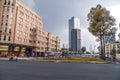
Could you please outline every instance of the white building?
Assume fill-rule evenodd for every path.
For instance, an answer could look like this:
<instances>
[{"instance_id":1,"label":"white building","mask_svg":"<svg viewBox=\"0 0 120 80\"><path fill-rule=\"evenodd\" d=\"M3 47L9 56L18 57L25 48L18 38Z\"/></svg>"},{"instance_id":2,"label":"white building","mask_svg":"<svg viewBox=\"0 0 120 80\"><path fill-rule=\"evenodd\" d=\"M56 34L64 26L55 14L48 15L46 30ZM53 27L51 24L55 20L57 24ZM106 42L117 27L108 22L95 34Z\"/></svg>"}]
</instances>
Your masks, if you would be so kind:
<instances>
[{"instance_id":1,"label":"white building","mask_svg":"<svg viewBox=\"0 0 120 80\"><path fill-rule=\"evenodd\" d=\"M119 48L120 50L120 42L119 41L115 41L115 42L106 43L105 46L105 52L107 57L110 57L110 54L113 48L115 48L116 52L116 57L119 59L120 59L120 53L117 52L118 50Z\"/></svg>"}]
</instances>

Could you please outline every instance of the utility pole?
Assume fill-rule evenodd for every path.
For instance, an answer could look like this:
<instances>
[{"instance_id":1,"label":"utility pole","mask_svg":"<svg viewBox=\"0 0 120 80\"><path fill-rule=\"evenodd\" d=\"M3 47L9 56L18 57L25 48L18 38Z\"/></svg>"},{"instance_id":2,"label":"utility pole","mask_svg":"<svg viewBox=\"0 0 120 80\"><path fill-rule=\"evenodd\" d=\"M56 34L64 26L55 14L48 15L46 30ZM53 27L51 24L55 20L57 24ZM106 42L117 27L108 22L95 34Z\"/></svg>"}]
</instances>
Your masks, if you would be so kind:
<instances>
[{"instance_id":1,"label":"utility pole","mask_svg":"<svg viewBox=\"0 0 120 80\"><path fill-rule=\"evenodd\" d=\"M91 55L92 53L92 44L90 44L90 48L89 48Z\"/></svg>"}]
</instances>

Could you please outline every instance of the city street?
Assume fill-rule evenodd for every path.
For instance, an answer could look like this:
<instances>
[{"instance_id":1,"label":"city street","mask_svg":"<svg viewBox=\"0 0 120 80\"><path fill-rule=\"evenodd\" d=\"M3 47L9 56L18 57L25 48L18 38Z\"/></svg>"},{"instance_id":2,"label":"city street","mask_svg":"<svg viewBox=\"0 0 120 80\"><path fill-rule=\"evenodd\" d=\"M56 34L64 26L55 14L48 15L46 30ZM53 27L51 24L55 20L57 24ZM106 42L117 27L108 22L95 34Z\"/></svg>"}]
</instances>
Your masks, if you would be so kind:
<instances>
[{"instance_id":1,"label":"city street","mask_svg":"<svg viewBox=\"0 0 120 80\"><path fill-rule=\"evenodd\" d=\"M12 61L0 61L0 80L120 80L120 64L99 64L83 63L67 63L47 62L31 61L20 61L16 62Z\"/></svg>"}]
</instances>

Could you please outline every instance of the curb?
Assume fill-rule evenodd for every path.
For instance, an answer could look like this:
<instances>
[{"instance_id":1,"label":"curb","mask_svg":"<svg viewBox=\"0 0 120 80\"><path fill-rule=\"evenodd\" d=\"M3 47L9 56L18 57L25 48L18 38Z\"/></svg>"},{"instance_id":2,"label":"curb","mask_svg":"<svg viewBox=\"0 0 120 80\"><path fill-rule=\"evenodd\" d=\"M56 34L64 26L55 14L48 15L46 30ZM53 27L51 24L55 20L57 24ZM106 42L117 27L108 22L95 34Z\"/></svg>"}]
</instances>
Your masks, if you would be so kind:
<instances>
[{"instance_id":1,"label":"curb","mask_svg":"<svg viewBox=\"0 0 120 80\"><path fill-rule=\"evenodd\" d=\"M98 64L110 64L107 62L97 62L93 61L89 62L83 62L77 61L79 62L73 61L67 61L55 60L33 60L36 61L46 62L50 62L63 63L85 63Z\"/></svg>"},{"instance_id":2,"label":"curb","mask_svg":"<svg viewBox=\"0 0 120 80\"><path fill-rule=\"evenodd\" d=\"M27 61L34 60L34 58L18 58L18 60L26 60ZM0 61L9 61L9 58L0 58Z\"/></svg>"}]
</instances>

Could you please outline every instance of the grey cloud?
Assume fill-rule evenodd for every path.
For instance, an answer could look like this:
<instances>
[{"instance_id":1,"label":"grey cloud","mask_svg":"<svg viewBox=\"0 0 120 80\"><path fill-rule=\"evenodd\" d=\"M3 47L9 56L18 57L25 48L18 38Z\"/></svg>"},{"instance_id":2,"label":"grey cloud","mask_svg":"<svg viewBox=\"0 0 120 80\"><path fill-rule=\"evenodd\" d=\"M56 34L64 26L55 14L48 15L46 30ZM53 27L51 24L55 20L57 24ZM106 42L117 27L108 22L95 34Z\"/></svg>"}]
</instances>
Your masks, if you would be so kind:
<instances>
[{"instance_id":1,"label":"grey cloud","mask_svg":"<svg viewBox=\"0 0 120 80\"><path fill-rule=\"evenodd\" d=\"M30 1L26 0L20 0L23 2L28 6L31 8L34 8L35 6L35 1L33 0L28 0Z\"/></svg>"}]
</instances>

